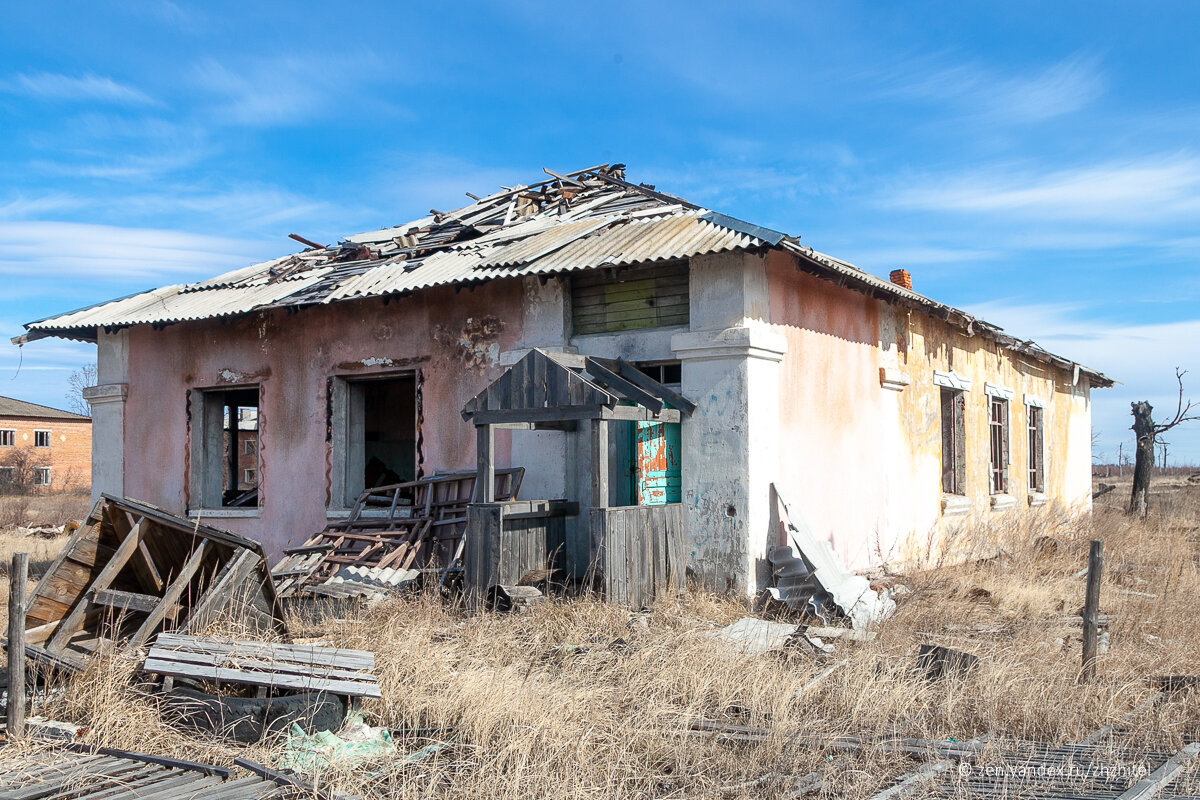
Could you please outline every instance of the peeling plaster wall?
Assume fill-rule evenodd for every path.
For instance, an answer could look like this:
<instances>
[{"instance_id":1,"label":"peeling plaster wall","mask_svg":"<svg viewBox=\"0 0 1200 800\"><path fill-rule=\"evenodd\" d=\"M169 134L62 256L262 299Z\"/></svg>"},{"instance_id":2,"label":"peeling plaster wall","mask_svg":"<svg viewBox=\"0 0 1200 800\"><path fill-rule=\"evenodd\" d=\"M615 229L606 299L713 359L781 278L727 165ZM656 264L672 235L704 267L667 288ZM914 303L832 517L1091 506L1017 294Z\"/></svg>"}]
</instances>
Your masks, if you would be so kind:
<instances>
[{"instance_id":1,"label":"peeling plaster wall","mask_svg":"<svg viewBox=\"0 0 1200 800\"><path fill-rule=\"evenodd\" d=\"M773 253L770 258L771 323L789 341L779 384L781 454L779 476L781 494L794 513L803 515L817 536L827 538L849 566L860 569L883 562L902 563L938 555L959 528L998 525L1011 515L1090 509L1090 397L1086 377L1073 387L1071 374L1013 354L981 336L971 337L942 321L847 290L799 271L789 255ZM953 371L973 382L966 396L966 513L947 515L942 510L940 388L933 383L933 371ZM988 399L983 385L987 382L1011 389L1009 494L1016 500L1010 508L993 511L989 483ZM1046 494L1050 501L1045 511L1029 508L1026 394L1045 403ZM897 392L881 386L880 368L911 383Z\"/></svg>"},{"instance_id":2,"label":"peeling plaster wall","mask_svg":"<svg viewBox=\"0 0 1200 800\"><path fill-rule=\"evenodd\" d=\"M263 506L249 516L231 509L211 519L212 523L260 540L273 554L323 528L327 522L325 504L335 457L326 441L329 376L360 377L421 369L423 417L421 431L425 472L475 467L475 432L459 413L466 402L500 374L499 353L518 341L524 316L520 280L492 282L472 292L437 289L384 303L377 298L303 309L293 314L277 311L219 322L180 323L162 330L140 327L128 330L128 396L124 409L124 493L178 514L188 509L188 390L250 384L260 385L260 482ZM509 464L510 434L497 431L497 464Z\"/></svg>"}]
</instances>

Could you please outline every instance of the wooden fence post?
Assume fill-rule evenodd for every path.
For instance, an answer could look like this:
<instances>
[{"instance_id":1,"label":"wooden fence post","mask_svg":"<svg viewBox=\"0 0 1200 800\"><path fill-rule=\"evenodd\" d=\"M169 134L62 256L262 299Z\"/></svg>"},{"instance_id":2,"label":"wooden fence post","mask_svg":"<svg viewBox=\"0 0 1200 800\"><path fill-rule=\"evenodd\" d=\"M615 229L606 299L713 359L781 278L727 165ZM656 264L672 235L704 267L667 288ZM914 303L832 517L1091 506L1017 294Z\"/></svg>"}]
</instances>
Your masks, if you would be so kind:
<instances>
[{"instance_id":1,"label":"wooden fence post","mask_svg":"<svg viewBox=\"0 0 1200 800\"><path fill-rule=\"evenodd\" d=\"M1086 590L1083 618L1083 647L1081 681L1090 682L1095 676L1097 653L1099 599L1101 577L1103 565L1103 542L1098 540L1090 541Z\"/></svg>"},{"instance_id":2,"label":"wooden fence post","mask_svg":"<svg viewBox=\"0 0 1200 800\"><path fill-rule=\"evenodd\" d=\"M7 731L9 736L20 736L24 730L26 697L25 686L25 609L28 567L28 553L14 553L9 574L10 580L8 608L8 678Z\"/></svg>"}]
</instances>

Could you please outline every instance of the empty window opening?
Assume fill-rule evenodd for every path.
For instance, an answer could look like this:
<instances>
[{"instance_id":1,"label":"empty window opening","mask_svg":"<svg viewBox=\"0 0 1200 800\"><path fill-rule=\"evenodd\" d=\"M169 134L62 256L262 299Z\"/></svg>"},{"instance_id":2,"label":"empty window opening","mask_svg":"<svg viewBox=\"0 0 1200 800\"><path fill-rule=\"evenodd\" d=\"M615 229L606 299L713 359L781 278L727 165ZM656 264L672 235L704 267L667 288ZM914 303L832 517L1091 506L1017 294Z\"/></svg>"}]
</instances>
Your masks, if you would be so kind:
<instances>
[{"instance_id":1,"label":"empty window opening","mask_svg":"<svg viewBox=\"0 0 1200 800\"><path fill-rule=\"evenodd\" d=\"M51 482L51 469L48 467L35 467L32 472L32 484L35 486L50 486Z\"/></svg>"},{"instance_id":2,"label":"empty window opening","mask_svg":"<svg viewBox=\"0 0 1200 800\"><path fill-rule=\"evenodd\" d=\"M678 390L681 384L681 363L676 361L650 364L639 364L635 367L644 374L667 387Z\"/></svg>"},{"instance_id":3,"label":"empty window opening","mask_svg":"<svg viewBox=\"0 0 1200 800\"><path fill-rule=\"evenodd\" d=\"M596 270L578 273L571 278L573 331L578 335L689 324L688 262L675 262L646 267L627 268L618 271Z\"/></svg>"},{"instance_id":4,"label":"empty window opening","mask_svg":"<svg viewBox=\"0 0 1200 800\"><path fill-rule=\"evenodd\" d=\"M948 494L965 495L966 471L965 446L965 392L942 387L941 392L942 471L942 491Z\"/></svg>"},{"instance_id":5,"label":"empty window opening","mask_svg":"<svg viewBox=\"0 0 1200 800\"><path fill-rule=\"evenodd\" d=\"M1036 406L1027 406L1028 417L1029 477L1029 490L1035 492L1045 492L1044 444L1044 409Z\"/></svg>"},{"instance_id":6,"label":"empty window opening","mask_svg":"<svg viewBox=\"0 0 1200 800\"><path fill-rule=\"evenodd\" d=\"M4 429L0 431L0 447L11 447L15 446L15 429Z\"/></svg>"},{"instance_id":7,"label":"empty window opening","mask_svg":"<svg viewBox=\"0 0 1200 800\"><path fill-rule=\"evenodd\" d=\"M1007 400L997 397L989 397L990 486L991 494L1003 494L1008 492L1009 442L1009 405Z\"/></svg>"},{"instance_id":8,"label":"empty window opening","mask_svg":"<svg viewBox=\"0 0 1200 800\"><path fill-rule=\"evenodd\" d=\"M258 461L257 446L247 447L250 441L257 443L259 434L259 387L198 391L193 396L199 398L198 408L193 408L193 496L202 508L239 507L255 507L261 505L258 477Z\"/></svg>"},{"instance_id":9,"label":"empty window opening","mask_svg":"<svg viewBox=\"0 0 1200 800\"><path fill-rule=\"evenodd\" d=\"M417 445L416 378L412 373L397 377L347 381L347 431L346 442L345 505L352 506L364 489L417 480Z\"/></svg>"},{"instance_id":10,"label":"empty window opening","mask_svg":"<svg viewBox=\"0 0 1200 800\"><path fill-rule=\"evenodd\" d=\"M51 431L47 430L35 430L34 435L34 447L47 448L51 446Z\"/></svg>"}]
</instances>

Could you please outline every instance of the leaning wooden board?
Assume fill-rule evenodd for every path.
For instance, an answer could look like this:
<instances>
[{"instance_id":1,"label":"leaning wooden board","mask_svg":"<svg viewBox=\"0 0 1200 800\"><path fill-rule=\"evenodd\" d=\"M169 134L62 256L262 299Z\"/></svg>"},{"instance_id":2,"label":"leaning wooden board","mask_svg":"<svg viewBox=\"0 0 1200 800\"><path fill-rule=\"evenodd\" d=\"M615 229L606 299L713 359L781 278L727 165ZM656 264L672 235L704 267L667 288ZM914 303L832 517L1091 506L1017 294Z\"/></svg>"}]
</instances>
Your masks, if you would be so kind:
<instances>
[{"instance_id":1,"label":"leaning wooden board","mask_svg":"<svg viewBox=\"0 0 1200 800\"><path fill-rule=\"evenodd\" d=\"M158 636L150 650L143 667L146 673L200 680L222 681L297 691L313 691L345 696L380 698L381 694L374 673L374 653L309 645L294 645L251 642L163 633Z\"/></svg>"}]
</instances>

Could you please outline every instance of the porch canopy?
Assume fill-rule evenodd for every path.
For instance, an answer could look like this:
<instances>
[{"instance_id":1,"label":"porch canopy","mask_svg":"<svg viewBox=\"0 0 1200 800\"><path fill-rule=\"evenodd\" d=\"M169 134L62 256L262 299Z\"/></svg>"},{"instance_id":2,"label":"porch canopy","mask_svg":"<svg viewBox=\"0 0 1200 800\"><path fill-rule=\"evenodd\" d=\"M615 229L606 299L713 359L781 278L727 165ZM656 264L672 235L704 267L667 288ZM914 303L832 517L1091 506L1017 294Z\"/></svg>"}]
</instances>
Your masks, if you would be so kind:
<instances>
[{"instance_id":1,"label":"porch canopy","mask_svg":"<svg viewBox=\"0 0 1200 800\"><path fill-rule=\"evenodd\" d=\"M589 421L592 442L590 472L593 507L608 507L608 421L677 423L694 412L696 405L679 393L657 382L626 361L533 349L463 407L462 416L476 425L477 433L477 502L492 502L491 492L493 471L494 428L526 430L579 430L579 421Z\"/></svg>"}]
</instances>

